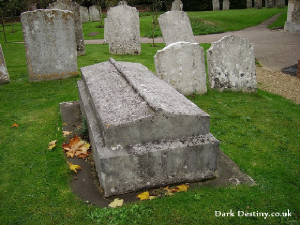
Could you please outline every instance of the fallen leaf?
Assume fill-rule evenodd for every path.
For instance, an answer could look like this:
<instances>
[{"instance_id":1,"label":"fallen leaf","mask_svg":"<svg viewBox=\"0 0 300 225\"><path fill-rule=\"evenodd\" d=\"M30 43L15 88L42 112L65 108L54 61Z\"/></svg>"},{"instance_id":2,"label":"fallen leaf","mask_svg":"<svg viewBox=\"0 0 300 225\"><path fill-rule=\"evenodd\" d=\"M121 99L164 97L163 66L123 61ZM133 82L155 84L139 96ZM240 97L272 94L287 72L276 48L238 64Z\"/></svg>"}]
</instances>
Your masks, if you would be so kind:
<instances>
[{"instance_id":1,"label":"fallen leaf","mask_svg":"<svg viewBox=\"0 0 300 225\"><path fill-rule=\"evenodd\" d=\"M189 185L183 184L181 185L179 185L175 187L179 190L176 192L187 192L187 191L189 187Z\"/></svg>"},{"instance_id":2,"label":"fallen leaf","mask_svg":"<svg viewBox=\"0 0 300 225\"><path fill-rule=\"evenodd\" d=\"M80 137L76 136L71 139L70 140L68 144L64 143L62 146L62 147L66 153L66 156L72 158L76 157L84 159L88 157L89 153L90 144L87 142L82 140Z\"/></svg>"},{"instance_id":3,"label":"fallen leaf","mask_svg":"<svg viewBox=\"0 0 300 225\"><path fill-rule=\"evenodd\" d=\"M112 208L121 207L123 205L124 201L125 200L117 198L113 200L108 206Z\"/></svg>"},{"instance_id":4,"label":"fallen leaf","mask_svg":"<svg viewBox=\"0 0 300 225\"><path fill-rule=\"evenodd\" d=\"M76 174L77 172L77 170L81 170L81 167L78 165L73 164L69 162L67 162L70 170L75 172Z\"/></svg>"},{"instance_id":5,"label":"fallen leaf","mask_svg":"<svg viewBox=\"0 0 300 225\"><path fill-rule=\"evenodd\" d=\"M48 145L48 149L51 150L55 148L56 146L56 144L57 140L52 140L54 141L50 141Z\"/></svg>"},{"instance_id":6,"label":"fallen leaf","mask_svg":"<svg viewBox=\"0 0 300 225\"><path fill-rule=\"evenodd\" d=\"M66 137L72 134L72 132L68 131L63 131L63 136Z\"/></svg>"},{"instance_id":7,"label":"fallen leaf","mask_svg":"<svg viewBox=\"0 0 300 225\"><path fill-rule=\"evenodd\" d=\"M158 197L156 196L149 196L149 199L152 200Z\"/></svg>"},{"instance_id":8,"label":"fallen leaf","mask_svg":"<svg viewBox=\"0 0 300 225\"><path fill-rule=\"evenodd\" d=\"M15 123L14 122L11 126L11 128L15 128L19 127L19 124Z\"/></svg>"},{"instance_id":9,"label":"fallen leaf","mask_svg":"<svg viewBox=\"0 0 300 225\"><path fill-rule=\"evenodd\" d=\"M167 196L171 196L174 195L173 191L174 192L172 188L171 190L168 186L163 189L166 190L166 194Z\"/></svg>"},{"instance_id":10,"label":"fallen leaf","mask_svg":"<svg viewBox=\"0 0 300 225\"><path fill-rule=\"evenodd\" d=\"M150 196L149 192L147 191L145 192L144 192L136 196L141 200L148 200Z\"/></svg>"}]
</instances>

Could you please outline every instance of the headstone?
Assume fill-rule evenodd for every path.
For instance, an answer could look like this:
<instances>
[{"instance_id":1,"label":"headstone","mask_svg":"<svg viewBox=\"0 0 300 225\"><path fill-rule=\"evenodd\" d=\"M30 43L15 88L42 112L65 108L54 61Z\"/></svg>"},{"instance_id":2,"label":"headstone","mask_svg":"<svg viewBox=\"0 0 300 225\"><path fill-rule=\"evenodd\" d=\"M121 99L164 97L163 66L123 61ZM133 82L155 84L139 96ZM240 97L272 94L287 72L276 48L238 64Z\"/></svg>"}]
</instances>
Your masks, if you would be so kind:
<instances>
[{"instance_id":1,"label":"headstone","mask_svg":"<svg viewBox=\"0 0 300 225\"><path fill-rule=\"evenodd\" d=\"M101 19L101 8L99 6L93 5L94 6L90 6L89 9L89 13L90 21L100 21Z\"/></svg>"},{"instance_id":2,"label":"headstone","mask_svg":"<svg viewBox=\"0 0 300 225\"><path fill-rule=\"evenodd\" d=\"M87 7L81 6L80 7L80 15L81 21L82 23L90 21L89 20L89 12Z\"/></svg>"},{"instance_id":3,"label":"headstone","mask_svg":"<svg viewBox=\"0 0 300 225\"><path fill-rule=\"evenodd\" d=\"M220 4L219 0L212 0L213 10L214 11L220 10Z\"/></svg>"},{"instance_id":4,"label":"headstone","mask_svg":"<svg viewBox=\"0 0 300 225\"><path fill-rule=\"evenodd\" d=\"M168 45L176 42L183 41L187 42L196 43L195 37L194 37L192 29L189 18L185 12L181 11L169 11L159 16L158 20L163 37L164 42Z\"/></svg>"},{"instance_id":5,"label":"headstone","mask_svg":"<svg viewBox=\"0 0 300 225\"><path fill-rule=\"evenodd\" d=\"M175 10L179 11L182 11L183 9L183 4L181 0L174 0L172 3L171 11L177 11Z\"/></svg>"},{"instance_id":6,"label":"headstone","mask_svg":"<svg viewBox=\"0 0 300 225\"><path fill-rule=\"evenodd\" d=\"M85 47L83 35L82 25L80 13L80 6L75 2L70 1L72 0L58 0L55 2L50 4L48 8L50 9L54 9L67 10L73 12L74 16L75 28L75 33L77 49L77 54L80 55L84 55L85 53Z\"/></svg>"},{"instance_id":7,"label":"headstone","mask_svg":"<svg viewBox=\"0 0 300 225\"><path fill-rule=\"evenodd\" d=\"M77 58L75 32L74 17L72 11L67 11L55 9L51 10L47 9L48 10L38 10L25 12L21 14L21 19L23 31L26 50L26 55L29 78L32 81L59 79L78 75L77 68Z\"/></svg>"},{"instance_id":8,"label":"headstone","mask_svg":"<svg viewBox=\"0 0 300 225\"><path fill-rule=\"evenodd\" d=\"M223 10L229 10L230 8L230 1L228 0L223 0Z\"/></svg>"},{"instance_id":9,"label":"headstone","mask_svg":"<svg viewBox=\"0 0 300 225\"><path fill-rule=\"evenodd\" d=\"M269 8L273 8L274 6L274 0L266 0L266 7Z\"/></svg>"},{"instance_id":10,"label":"headstone","mask_svg":"<svg viewBox=\"0 0 300 225\"><path fill-rule=\"evenodd\" d=\"M246 4L247 2L247 8L252 8L253 7L252 4L252 0L247 0Z\"/></svg>"},{"instance_id":11,"label":"headstone","mask_svg":"<svg viewBox=\"0 0 300 225\"><path fill-rule=\"evenodd\" d=\"M256 69L255 62L254 49L252 45L250 44L248 39L236 36L230 35L232 36L225 36L220 41L214 42L208 51L207 55L208 75L211 87L217 89L221 91L226 90L240 91L247 92L255 92L257 87L256 78Z\"/></svg>"},{"instance_id":12,"label":"headstone","mask_svg":"<svg viewBox=\"0 0 300 225\"><path fill-rule=\"evenodd\" d=\"M255 8L260 9L262 8L262 0L255 0Z\"/></svg>"},{"instance_id":13,"label":"headstone","mask_svg":"<svg viewBox=\"0 0 300 225\"><path fill-rule=\"evenodd\" d=\"M104 42L107 43L108 43L109 33L108 35L108 31L109 27L108 29L109 25L107 23L107 18L104 18Z\"/></svg>"},{"instance_id":14,"label":"headstone","mask_svg":"<svg viewBox=\"0 0 300 225\"><path fill-rule=\"evenodd\" d=\"M287 20L284 27L284 30L288 32L299 32L300 30L300 0L289 0L288 5L288 11Z\"/></svg>"},{"instance_id":15,"label":"headstone","mask_svg":"<svg viewBox=\"0 0 300 225\"><path fill-rule=\"evenodd\" d=\"M111 54L121 54L119 55L128 54L140 54L141 50L140 37L140 32L139 13L135 7L131 7L125 4L122 4L115 7L111 7L107 13L107 17L105 21L105 39L109 45L109 49Z\"/></svg>"},{"instance_id":16,"label":"headstone","mask_svg":"<svg viewBox=\"0 0 300 225\"><path fill-rule=\"evenodd\" d=\"M5 61L4 55L3 53L1 43L0 46L0 85L2 84L9 83L10 81L9 75L8 72Z\"/></svg>"},{"instance_id":17,"label":"headstone","mask_svg":"<svg viewBox=\"0 0 300 225\"><path fill-rule=\"evenodd\" d=\"M177 42L169 45L163 49L158 51L154 57L155 61L155 65L157 76L168 83L173 86L176 90L185 95L190 95L194 93L202 94L207 92L206 81L206 74L204 52L203 48L197 43L181 42Z\"/></svg>"},{"instance_id":18,"label":"headstone","mask_svg":"<svg viewBox=\"0 0 300 225\"><path fill-rule=\"evenodd\" d=\"M203 111L168 84L154 75L144 66L138 63L118 62L111 60L110 61L81 68L83 80L78 82L81 110L86 119L93 151L93 156L100 183L106 197L158 186L163 186L176 183L197 181L215 177L219 149L218 142L209 132L209 115Z\"/></svg>"},{"instance_id":19,"label":"headstone","mask_svg":"<svg viewBox=\"0 0 300 225\"><path fill-rule=\"evenodd\" d=\"M276 7L281 8L285 7L285 0L276 0Z\"/></svg>"}]
</instances>

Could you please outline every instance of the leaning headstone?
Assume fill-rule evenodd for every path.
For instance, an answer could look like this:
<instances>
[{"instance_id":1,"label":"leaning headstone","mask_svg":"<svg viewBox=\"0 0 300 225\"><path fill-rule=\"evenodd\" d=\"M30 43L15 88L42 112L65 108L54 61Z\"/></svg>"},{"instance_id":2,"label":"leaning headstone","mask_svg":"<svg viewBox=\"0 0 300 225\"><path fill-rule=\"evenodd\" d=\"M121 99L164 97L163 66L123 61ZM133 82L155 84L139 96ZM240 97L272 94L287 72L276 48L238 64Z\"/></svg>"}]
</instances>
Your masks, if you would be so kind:
<instances>
[{"instance_id":1,"label":"leaning headstone","mask_svg":"<svg viewBox=\"0 0 300 225\"><path fill-rule=\"evenodd\" d=\"M284 27L284 30L290 32L299 32L300 30L300 0L289 0L288 5L288 11L287 20Z\"/></svg>"},{"instance_id":2,"label":"leaning headstone","mask_svg":"<svg viewBox=\"0 0 300 225\"><path fill-rule=\"evenodd\" d=\"M9 75L8 72L5 61L4 55L3 53L1 43L0 46L0 85L2 84L9 83L10 81Z\"/></svg>"},{"instance_id":3,"label":"leaning headstone","mask_svg":"<svg viewBox=\"0 0 300 225\"><path fill-rule=\"evenodd\" d=\"M67 11L55 9L52 10L49 9L45 10L38 10L25 12L21 14L21 19L23 31L26 50L26 55L29 78L32 81L59 79L78 75L77 68L77 58L75 32L74 17L72 11Z\"/></svg>"},{"instance_id":4,"label":"leaning headstone","mask_svg":"<svg viewBox=\"0 0 300 225\"><path fill-rule=\"evenodd\" d=\"M247 0L246 5L247 3L247 8L252 8L253 7L252 4L252 0Z\"/></svg>"},{"instance_id":5,"label":"leaning headstone","mask_svg":"<svg viewBox=\"0 0 300 225\"><path fill-rule=\"evenodd\" d=\"M175 10L179 11L182 11L183 9L183 4L181 0L174 0L172 3L171 11L177 11Z\"/></svg>"},{"instance_id":6,"label":"leaning headstone","mask_svg":"<svg viewBox=\"0 0 300 225\"><path fill-rule=\"evenodd\" d=\"M220 4L219 0L212 0L213 10L214 11L220 10Z\"/></svg>"},{"instance_id":7,"label":"leaning headstone","mask_svg":"<svg viewBox=\"0 0 300 225\"><path fill-rule=\"evenodd\" d=\"M118 62L112 60L81 68L83 80L78 82L80 104L81 110L86 119L90 140L93 150L93 156L101 187L103 188L105 197L143 189L177 183L199 181L215 177L217 166L217 159L219 151L219 143L209 131L209 115L203 111L164 81L158 78L144 66L138 63Z\"/></svg>"},{"instance_id":8,"label":"leaning headstone","mask_svg":"<svg viewBox=\"0 0 300 225\"><path fill-rule=\"evenodd\" d=\"M229 10L230 8L230 1L228 0L223 0L223 10Z\"/></svg>"},{"instance_id":9,"label":"leaning headstone","mask_svg":"<svg viewBox=\"0 0 300 225\"><path fill-rule=\"evenodd\" d=\"M232 36L225 36L220 41L214 42L210 48L207 52L208 75L211 87L217 89L221 91L226 90L240 91L247 92L255 92L257 88L255 59L253 46L250 44L248 39L236 36L230 35Z\"/></svg>"},{"instance_id":10,"label":"leaning headstone","mask_svg":"<svg viewBox=\"0 0 300 225\"><path fill-rule=\"evenodd\" d=\"M77 47L77 51L78 55L84 55L85 53L85 47L83 35L82 25L80 13L80 5L75 2L70 1L72 0L58 0L55 2L50 4L48 8L51 9L56 9L67 10L73 12L75 25L75 34Z\"/></svg>"},{"instance_id":11,"label":"leaning headstone","mask_svg":"<svg viewBox=\"0 0 300 225\"><path fill-rule=\"evenodd\" d=\"M255 0L255 6L257 9L261 9L262 7L262 0Z\"/></svg>"},{"instance_id":12,"label":"leaning headstone","mask_svg":"<svg viewBox=\"0 0 300 225\"><path fill-rule=\"evenodd\" d=\"M189 18L185 12L181 11L169 11L159 16L158 20L163 37L164 42L168 45L176 42L183 41L187 42L196 43L195 37L194 37L192 29Z\"/></svg>"},{"instance_id":13,"label":"leaning headstone","mask_svg":"<svg viewBox=\"0 0 300 225\"><path fill-rule=\"evenodd\" d=\"M89 20L89 12L87 7L81 6L80 7L80 15L81 21L82 23L90 21Z\"/></svg>"},{"instance_id":14,"label":"leaning headstone","mask_svg":"<svg viewBox=\"0 0 300 225\"><path fill-rule=\"evenodd\" d=\"M94 6L90 6L89 9L89 13L90 21L100 21L101 19L101 8L99 6L93 5Z\"/></svg>"},{"instance_id":15,"label":"leaning headstone","mask_svg":"<svg viewBox=\"0 0 300 225\"><path fill-rule=\"evenodd\" d=\"M157 76L168 83L173 86L176 90L185 95L190 95L194 93L202 94L207 92L206 81L206 75L205 64L204 51L202 47L197 43L181 42L177 42L169 45L163 49L158 51L154 57L155 61L155 65Z\"/></svg>"},{"instance_id":16,"label":"leaning headstone","mask_svg":"<svg viewBox=\"0 0 300 225\"><path fill-rule=\"evenodd\" d=\"M135 7L131 7L125 4L122 4L115 7L111 7L107 13L107 17L105 21L105 39L109 45L109 50L111 54L121 54L119 55L128 54L140 54L141 50L140 37L140 32L139 13Z\"/></svg>"}]
</instances>

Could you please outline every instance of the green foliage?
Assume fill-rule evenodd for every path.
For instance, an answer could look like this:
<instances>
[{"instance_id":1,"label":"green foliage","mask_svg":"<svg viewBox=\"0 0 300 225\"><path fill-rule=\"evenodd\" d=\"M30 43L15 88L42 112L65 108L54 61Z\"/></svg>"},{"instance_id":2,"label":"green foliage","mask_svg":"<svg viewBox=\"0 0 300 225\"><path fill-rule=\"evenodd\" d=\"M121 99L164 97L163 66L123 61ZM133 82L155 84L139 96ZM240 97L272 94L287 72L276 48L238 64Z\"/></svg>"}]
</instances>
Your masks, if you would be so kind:
<instances>
[{"instance_id":1,"label":"green foliage","mask_svg":"<svg viewBox=\"0 0 300 225\"><path fill-rule=\"evenodd\" d=\"M269 24L268 28L273 29L282 29L284 27L287 17L287 9L286 7L283 11L283 13L278 17L276 21L270 25Z\"/></svg>"}]
</instances>

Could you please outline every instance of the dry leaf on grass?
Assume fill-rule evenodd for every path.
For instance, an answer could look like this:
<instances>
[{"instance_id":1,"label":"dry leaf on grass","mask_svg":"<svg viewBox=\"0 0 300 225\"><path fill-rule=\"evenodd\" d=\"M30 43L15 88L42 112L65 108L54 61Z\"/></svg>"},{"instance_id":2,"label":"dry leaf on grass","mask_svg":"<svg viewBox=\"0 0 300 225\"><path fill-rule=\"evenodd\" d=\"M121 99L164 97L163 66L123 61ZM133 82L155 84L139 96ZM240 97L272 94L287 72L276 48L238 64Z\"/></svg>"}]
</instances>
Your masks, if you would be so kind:
<instances>
[{"instance_id":1,"label":"dry leaf on grass","mask_svg":"<svg viewBox=\"0 0 300 225\"><path fill-rule=\"evenodd\" d=\"M57 140L52 140L54 141L50 141L48 144L48 149L51 150L55 148L56 146L56 144Z\"/></svg>"},{"instance_id":2,"label":"dry leaf on grass","mask_svg":"<svg viewBox=\"0 0 300 225\"><path fill-rule=\"evenodd\" d=\"M81 170L81 167L78 165L73 164L69 162L67 162L70 170L76 173L77 173L77 170Z\"/></svg>"},{"instance_id":3,"label":"dry leaf on grass","mask_svg":"<svg viewBox=\"0 0 300 225\"><path fill-rule=\"evenodd\" d=\"M149 192L147 191L145 192L144 192L136 196L141 200L151 200L156 198L156 196L150 196Z\"/></svg>"},{"instance_id":4,"label":"dry leaf on grass","mask_svg":"<svg viewBox=\"0 0 300 225\"><path fill-rule=\"evenodd\" d=\"M115 200L111 202L108 206L112 208L121 207L123 205L124 201L123 199L115 198L117 199L113 199Z\"/></svg>"},{"instance_id":5,"label":"dry leaf on grass","mask_svg":"<svg viewBox=\"0 0 300 225\"><path fill-rule=\"evenodd\" d=\"M166 195L171 196L175 194L173 193L180 192L186 192L188 190L189 186L190 185L185 184L179 185L173 188L169 188L168 186L163 189L166 190Z\"/></svg>"},{"instance_id":6,"label":"dry leaf on grass","mask_svg":"<svg viewBox=\"0 0 300 225\"><path fill-rule=\"evenodd\" d=\"M68 131L63 131L63 136L66 137L72 134L72 132Z\"/></svg>"},{"instance_id":7,"label":"dry leaf on grass","mask_svg":"<svg viewBox=\"0 0 300 225\"><path fill-rule=\"evenodd\" d=\"M14 122L11 126L11 128L15 128L19 127L19 124L15 123Z\"/></svg>"},{"instance_id":8,"label":"dry leaf on grass","mask_svg":"<svg viewBox=\"0 0 300 225\"><path fill-rule=\"evenodd\" d=\"M70 140L68 144L63 144L62 146L64 150L66 153L67 157L72 158L76 157L84 159L88 157L89 153L90 144L87 142L82 140L80 137L76 136Z\"/></svg>"}]
</instances>

